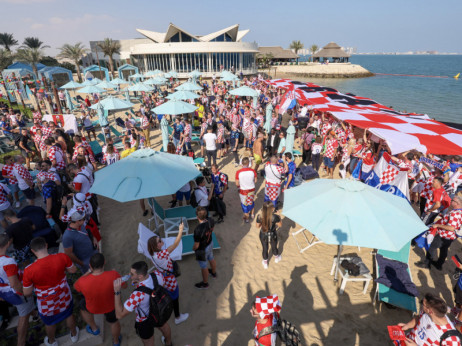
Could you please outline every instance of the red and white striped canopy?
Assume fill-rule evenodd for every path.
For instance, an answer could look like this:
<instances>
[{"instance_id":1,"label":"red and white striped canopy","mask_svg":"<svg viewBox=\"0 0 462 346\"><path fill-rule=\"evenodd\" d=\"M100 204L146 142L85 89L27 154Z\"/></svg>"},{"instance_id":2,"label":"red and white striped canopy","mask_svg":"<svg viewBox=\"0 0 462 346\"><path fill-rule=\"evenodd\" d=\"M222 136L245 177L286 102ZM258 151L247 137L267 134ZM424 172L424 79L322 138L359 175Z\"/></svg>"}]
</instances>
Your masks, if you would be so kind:
<instances>
[{"instance_id":1,"label":"red and white striped canopy","mask_svg":"<svg viewBox=\"0 0 462 346\"><path fill-rule=\"evenodd\" d=\"M445 155L462 155L462 131L453 128L434 120L429 119L428 116L410 113L401 113L367 98L356 96L352 94L344 94L332 88L323 87L312 83L303 83L286 79L275 79L267 82L279 88L290 89L293 85L298 103L302 105L308 104L313 109L330 113L338 119L363 129L367 129L376 136L385 139L393 155L413 149L426 153Z\"/></svg>"}]
</instances>

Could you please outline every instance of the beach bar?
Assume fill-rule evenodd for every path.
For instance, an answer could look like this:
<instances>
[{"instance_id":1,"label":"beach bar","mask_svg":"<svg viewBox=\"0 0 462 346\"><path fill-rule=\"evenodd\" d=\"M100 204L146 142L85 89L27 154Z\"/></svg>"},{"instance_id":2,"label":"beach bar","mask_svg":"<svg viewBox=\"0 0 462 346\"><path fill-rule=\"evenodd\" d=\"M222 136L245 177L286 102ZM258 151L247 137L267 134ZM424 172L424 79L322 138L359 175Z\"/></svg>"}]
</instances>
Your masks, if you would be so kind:
<instances>
[{"instance_id":1,"label":"beach bar","mask_svg":"<svg viewBox=\"0 0 462 346\"><path fill-rule=\"evenodd\" d=\"M344 63L349 62L350 54L346 53L339 45L334 42L330 42L330 43L323 47L319 52L315 53L312 57L314 62L319 62L322 57L323 62L328 61L334 63Z\"/></svg>"}]
</instances>

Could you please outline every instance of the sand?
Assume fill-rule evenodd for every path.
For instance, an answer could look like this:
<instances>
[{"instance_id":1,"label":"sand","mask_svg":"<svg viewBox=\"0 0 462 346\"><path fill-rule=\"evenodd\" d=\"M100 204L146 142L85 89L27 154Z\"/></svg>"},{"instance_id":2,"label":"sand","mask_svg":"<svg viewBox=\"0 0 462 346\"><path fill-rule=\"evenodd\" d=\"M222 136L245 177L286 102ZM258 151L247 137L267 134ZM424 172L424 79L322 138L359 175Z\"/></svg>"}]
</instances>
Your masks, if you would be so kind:
<instances>
[{"instance_id":1,"label":"sand","mask_svg":"<svg viewBox=\"0 0 462 346\"><path fill-rule=\"evenodd\" d=\"M235 183L235 168L230 154L218 162L223 171L229 175L230 187L225 196L228 212L224 223L217 225L215 231L222 248L214 251L218 270L218 278L209 280L211 287L207 290L196 290L193 285L201 280L200 270L193 255L184 257L180 264L182 274L179 278L181 312L190 312L190 318L178 327L170 320L174 345L253 345L251 332L255 323L249 312L251 303L257 295L278 294L282 304L281 316L297 325L302 334L303 345L390 345L386 326L408 321L411 317L410 312L398 309L390 309L383 305L371 304L376 285L371 283L366 294L362 295L363 283L348 283L344 295L338 295L339 284L334 282L330 274L333 258L337 251L337 246L319 244L300 254L291 233L301 228L285 217L279 233L279 248L282 253L282 261L277 264L271 259L267 271L262 266L261 247L258 237L259 231L254 224L245 224L242 220L242 213ZM145 258L137 252L137 229L139 221L147 224L148 217L142 217L138 201L123 204L100 196L104 255L107 259L107 269L115 269L124 274L128 272L131 263ZM413 263L418 261L423 252L411 250L411 269L414 281L422 295L428 291L438 293L452 305L452 275L456 267L449 259L446 263L443 272L423 270L414 267ZM139 345L140 341L133 330L134 315L122 319L122 332L125 345ZM346 247L342 253L358 253L369 268L373 270L371 249L351 247ZM260 211L263 200L264 180L260 176L257 183L258 193L255 210ZM154 149L161 146L160 130L155 130L152 137ZM457 241L452 247L450 255L462 248ZM156 345L160 345L160 331L155 331ZM161 204L166 208L169 197L160 198ZM133 288L129 288L122 295L124 301ZM190 233L198 221L190 221ZM106 335L106 344L110 346L110 338Z\"/></svg>"},{"instance_id":2,"label":"sand","mask_svg":"<svg viewBox=\"0 0 462 346\"><path fill-rule=\"evenodd\" d=\"M263 269L259 232L254 223L243 224L240 203L235 182L235 171L232 155L219 160L220 169L229 176L230 188L226 193L227 214L225 222L216 226L215 232L222 249L213 251L217 262L218 279L209 278L210 288L206 290L197 290L193 285L201 280L200 269L193 255L186 256L179 263L182 273L179 279L181 312L188 312L191 318L177 326L172 317L169 323L172 329L173 344L177 346L226 345L230 346L253 345L252 332L255 322L249 312L251 304L257 295L278 294L282 304L281 316L297 325L302 335L303 345L391 345L386 326L409 321L412 313L399 309L390 309L383 305L372 303L376 285L371 283L366 294L362 295L363 283L348 282L344 295L338 295L339 283L335 283L330 275L333 259L337 252L337 247L320 243L301 254L291 234L301 227L283 216L279 237L279 249L282 254L282 261L276 264L271 256L268 270ZM122 275L127 274L132 263L146 258L137 252L137 229L140 222L146 224L150 215L143 217L138 202L121 203L100 196L102 244L107 263L106 269L117 269ZM448 259L442 272L423 270L412 265L422 257L423 251L412 249L410 261L412 275L421 295L427 292L439 293L452 307L455 264ZM134 313L121 320L124 345L141 345L134 329ZM343 253L358 253L375 276L371 249L351 247L345 247ZM257 187L256 211L261 211L264 194L264 179L259 177ZM158 129L151 132L152 148L161 149L161 135ZM109 326L105 325L105 345L112 345ZM452 245L449 257L462 249L461 244L457 241ZM122 292L122 299L126 300L134 287L130 287ZM156 329L155 344L161 346L161 333ZM170 197L159 198L160 203L167 208ZM189 221L191 233L198 221ZM200 154L197 144L192 147ZM123 116L123 111L115 116Z\"/></svg>"},{"instance_id":3,"label":"sand","mask_svg":"<svg viewBox=\"0 0 462 346\"><path fill-rule=\"evenodd\" d=\"M353 78L374 76L372 73L363 67L357 64L345 63L332 63L325 65L318 63L302 63L298 65L292 65L272 66L270 70L270 74L276 76L273 78L294 78L301 77L324 78Z\"/></svg>"}]
</instances>

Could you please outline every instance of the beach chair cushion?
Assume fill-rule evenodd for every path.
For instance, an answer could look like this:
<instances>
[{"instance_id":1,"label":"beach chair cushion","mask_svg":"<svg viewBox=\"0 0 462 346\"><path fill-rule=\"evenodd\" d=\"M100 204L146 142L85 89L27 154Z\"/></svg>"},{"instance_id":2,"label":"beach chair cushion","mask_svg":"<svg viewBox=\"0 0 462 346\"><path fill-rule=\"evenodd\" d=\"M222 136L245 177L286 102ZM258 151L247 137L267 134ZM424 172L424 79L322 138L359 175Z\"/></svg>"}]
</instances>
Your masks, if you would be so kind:
<instances>
[{"instance_id":1,"label":"beach chair cushion","mask_svg":"<svg viewBox=\"0 0 462 346\"><path fill-rule=\"evenodd\" d=\"M89 144L95 156L95 157L100 154L102 154L102 148L98 141L90 141Z\"/></svg>"},{"instance_id":2,"label":"beach chair cushion","mask_svg":"<svg viewBox=\"0 0 462 346\"><path fill-rule=\"evenodd\" d=\"M417 290L416 285L413 283L408 270L408 265L402 262L393 260L386 258L377 253L376 258L379 268L379 278L375 280L377 282L393 289L399 292L408 294L414 296L418 296L419 294Z\"/></svg>"},{"instance_id":3,"label":"beach chair cushion","mask_svg":"<svg viewBox=\"0 0 462 346\"><path fill-rule=\"evenodd\" d=\"M185 255L194 254L193 246L194 244L194 237L193 233L188 235L182 236L183 251L181 255ZM218 241L214 232L212 234L213 249L220 249L221 247Z\"/></svg>"},{"instance_id":4,"label":"beach chair cushion","mask_svg":"<svg viewBox=\"0 0 462 346\"><path fill-rule=\"evenodd\" d=\"M392 288L377 282L376 293L374 297L374 301L377 299L391 305L407 310L417 313L417 307L416 298L408 294L396 291ZM398 252L386 251L382 250L378 250L377 254L381 255L384 257L405 263L408 263L409 259L410 247L410 241ZM380 267L376 259L376 272L380 274ZM410 274L409 268L408 266L407 270ZM412 276L410 276L410 277L412 281Z\"/></svg>"}]
</instances>

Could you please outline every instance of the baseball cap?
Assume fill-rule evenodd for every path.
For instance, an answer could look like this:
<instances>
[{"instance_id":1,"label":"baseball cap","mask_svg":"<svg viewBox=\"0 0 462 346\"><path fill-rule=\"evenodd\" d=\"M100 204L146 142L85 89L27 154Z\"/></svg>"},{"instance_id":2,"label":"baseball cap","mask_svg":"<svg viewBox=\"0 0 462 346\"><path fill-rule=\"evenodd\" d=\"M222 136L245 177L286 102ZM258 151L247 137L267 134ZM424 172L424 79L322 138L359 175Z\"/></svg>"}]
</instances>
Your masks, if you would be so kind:
<instances>
[{"instance_id":1,"label":"baseball cap","mask_svg":"<svg viewBox=\"0 0 462 346\"><path fill-rule=\"evenodd\" d=\"M79 221L83 219L84 219L85 215L85 214L78 211L76 211L70 216L70 220L73 222Z\"/></svg>"}]
</instances>

